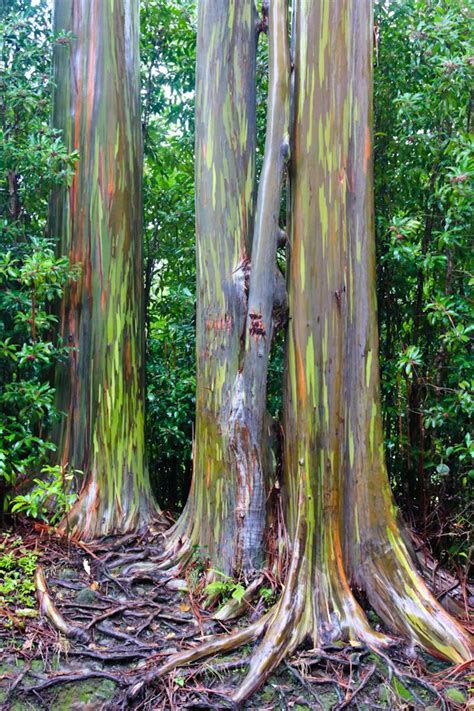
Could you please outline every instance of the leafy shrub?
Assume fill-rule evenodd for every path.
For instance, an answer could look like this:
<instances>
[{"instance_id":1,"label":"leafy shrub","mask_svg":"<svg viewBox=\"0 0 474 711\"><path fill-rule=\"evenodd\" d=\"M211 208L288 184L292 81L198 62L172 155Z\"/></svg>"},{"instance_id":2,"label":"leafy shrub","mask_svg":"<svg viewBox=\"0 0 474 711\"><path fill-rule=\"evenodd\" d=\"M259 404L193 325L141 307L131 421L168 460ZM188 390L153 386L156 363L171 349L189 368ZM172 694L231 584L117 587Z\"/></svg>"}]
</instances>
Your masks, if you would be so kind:
<instances>
[{"instance_id":1,"label":"leafy shrub","mask_svg":"<svg viewBox=\"0 0 474 711\"><path fill-rule=\"evenodd\" d=\"M47 210L50 190L70 179L77 155L66 153L59 133L50 127L52 46L55 40L50 32L48 3L42 1L34 6L27 2L18 2L0 11L0 35L3 39L0 51L1 75L0 136L0 311L0 507L7 511L13 495L19 495L28 487L32 476L39 476L55 448L50 438L51 426L59 415L54 406L54 389L51 384L54 365L66 355L68 349L56 343L54 306L70 278L74 277L66 257L56 257L54 237L46 237Z\"/></svg>"},{"instance_id":2,"label":"leafy shrub","mask_svg":"<svg viewBox=\"0 0 474 711\"><path fill-rule=\"evenodd\" d=\"M470 497L472 459L465 446L473 411L473 363L470 345L473 327L470 291L472 286L471 252L474 196L474 145L472 139L472 82L473 68L470 5L462 0L424 2L420 0L405 0L401 2L376 2L375 107L375 185L378 267L378 297L381 339L381 366L385 433L391 481L407 514L426 533L431 533L439 555L454 548L446 542L452 537L467 534L465 509Z\"/></svg>"}]
</instances>

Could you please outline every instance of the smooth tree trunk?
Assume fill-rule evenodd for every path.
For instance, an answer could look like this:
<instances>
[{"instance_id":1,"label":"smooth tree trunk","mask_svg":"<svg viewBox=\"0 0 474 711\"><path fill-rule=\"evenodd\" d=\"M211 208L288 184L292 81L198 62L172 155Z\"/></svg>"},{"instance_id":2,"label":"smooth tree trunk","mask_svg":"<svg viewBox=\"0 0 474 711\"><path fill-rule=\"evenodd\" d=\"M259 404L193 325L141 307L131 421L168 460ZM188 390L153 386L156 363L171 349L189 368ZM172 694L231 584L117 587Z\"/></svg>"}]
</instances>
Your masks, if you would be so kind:
<instances>
[{"instance_id":1,"label":"smooth tree trunk","mask_svg":"<svg viewBox=\"0 0 474 711\"><path fill-rule=\"evenodd\" d=\"M344 423L344 497L343 518L346 567L352 583L364 590L371 605L391 631L396 631L436 656L460 663L473 656L471 642L464 630L446 612L431 594L416 569L398 523L400 519L391 493L385 458L379 375L379 343L376 298L376 281L373 179L371 142L372 120L372 46L373 28L369 2L354 7L352 26L357 42L352 42L351 60L353 75L350 143L348 161L350 167L346 214L348 237L345 267L347 304L345 308Z\"/></svg>"},{"instance_id":2,"label":"smooth tree trunk","mask_svg":"<svg viewBox=\"0 0 474 711\"><path fill-rule=\"evenodd\" d=\"M273 336L276 330L285 325L287 306L285 281L276 263L277 248L281 233L279 222L283 178L289 153L290 63L286 0L271 2L268 9L269 63L269 80L266 137L263 164L259 181L255 223L252 244L245 330L243 335L244 349L239 370L234 385L230 418L231 437L230 442L238 475L240 499L237 505L241 520L238 543L241 552L244 571L263 563L263 550L266 502L270 485L269 421L266 409L268 368Z\"/></svg>"},{"instance_id":3,"label":"smooth tree trunk","mask_svg":"<svg viewBox=\"0 0 474 711\"><path fill-rule=\"evenodd\" d=\"M142 275L142 198L141 189L142 155L139 91L139 0L56 0L54 10L54 31L69 34L57 42L55 52L54 126L62 130L66 148L80 152L71 186L54 194L51 206L51 234L60 239L60 249L79 270L79 278L68 286L61 305L60 324L62 341L72 349L68 362L57 369L58 408L66 413L61 426L59 451L62 464L82 473L82 485L76 503L62 525L83 538L133 530L145 525L156 512L152 499L144 453L144 320Z\"/></svg>"}]
</instances>

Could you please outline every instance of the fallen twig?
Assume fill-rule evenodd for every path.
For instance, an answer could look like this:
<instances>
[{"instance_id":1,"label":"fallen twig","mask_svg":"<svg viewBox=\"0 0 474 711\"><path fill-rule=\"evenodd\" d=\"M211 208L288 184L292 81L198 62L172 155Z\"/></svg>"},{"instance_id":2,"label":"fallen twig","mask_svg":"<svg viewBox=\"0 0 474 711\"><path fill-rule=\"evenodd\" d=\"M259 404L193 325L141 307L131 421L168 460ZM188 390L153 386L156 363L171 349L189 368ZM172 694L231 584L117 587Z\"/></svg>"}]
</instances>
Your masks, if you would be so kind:
<instances>
[{"instance_id":1,"label":"fallen twig","mask_svg":"<svg viewBox=\"0 0 474 711\"><path fill-rule=\"evenodd\" d=\"M321 701L318 695L301 673L295 669L292 665L285 661L285 665L290 673L305 689L315 700L320 708L324 709L324 706Z\"/></svg>"},{"instance_id":2,"label":"fallen twig","mask_svg":"<svg viewBox=\"0 0 474 711\"><path fill-rule=\"evenodd\" d=\"M339 704L335 707L335 711L340 711L348 706L355 698L360 692L367 684L375 672L377 668L374 663L370 668L367 673L357 687L346 698L343 702Z\"/></svg>"},{"instance_id":3,"label":"fallen twig","mask_svg":"<svg viewBox=\"0 0 474 711\"><path fill-rule=\"evenodd\" d=\"M39 684L24 689L25 693L30 693L37 692L57 684L79 682L89 678L104 678L115 682L120 686L124 686L124 681L122 677L110 673L97 670L91 670L77 674L59 674L49 678Z\"/></svg>"}]
</instances>

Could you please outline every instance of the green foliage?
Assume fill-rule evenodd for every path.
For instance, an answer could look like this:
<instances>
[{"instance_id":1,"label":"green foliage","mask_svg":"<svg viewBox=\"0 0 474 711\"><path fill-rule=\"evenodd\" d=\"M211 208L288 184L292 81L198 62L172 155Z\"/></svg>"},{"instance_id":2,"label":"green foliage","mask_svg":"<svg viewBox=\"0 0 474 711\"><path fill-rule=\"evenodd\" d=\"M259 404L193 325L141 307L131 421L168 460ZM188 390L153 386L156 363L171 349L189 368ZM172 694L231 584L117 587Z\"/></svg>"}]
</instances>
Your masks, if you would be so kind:
<instances>
[{"instance_id":1,"label":"green foliage","mask_svg":"<svg viewBox=\"0 0 474 711\"><path fill-rule=\"evenodd\" d=\"M204 591L208 597L208 601L213 601L218 597L223 603L230 599L234 599L240 603L245 595L245 588L241 582L237 581L223 573L214 569L210 569L210 573L220 578L221 579L216 579L205 586Z\"/></svg>"},{"instance_id":2,"label":"green foliage","mask_svg":"<svg viewBox=\"0 0 474 711\"><path fill-rule=\"evenodd\" d=\"M0 14L1 99L0 104L0 416L0 498L6 511L13 495L28 487L32 475L39 474L54 449L48 433L58 414L54 407L54 390L51 384L52 366L66 355L66 348L56 343L54 305L68 280L76 275L70 271L67 258L55 256L54 241L45 237L49 194L52 188L70 179L76 157L65 152L60 135L48 126L52 86L50 74L53 38L50 32L48 4L44 2L33 5L27 0L9 4L10 9Z\"/></svg>"},{"instance_id":3,"label":"green foliage","mask_svg":"<svg viewBox=\"0 0 474 711\"><path fill-rule=\"evenodd\" d=\"M34 575L38 558L36 553L26 548L21 537L6 534L0 544L0 606L11 608L12 613L21 616L31 616L29 609L36 608Z\"/></svg>"},{"instance_id":4,"label":"green foliage","mask_svg":"<svg viewBox=\"0 0 474 711\"><path fill-rule=\"evenodd\" d=\"M50 466L46 465L41 468L44 479L35 478L31 489L25 494L18 495L13 498L11 509L12 513L23 513L32 518L39 519L54 525L60 521L69 511L76 497L72 489L73 472L59 465Z\"/></svg>"},{"instance_id":5,"label":"green foliage","mask_svg":"<svg viewBox=\"0 0 474 711\"><path fill-rule=\"evenodd\" d=\"M259 590L259 596L263 603L265 609L270 609L276 602L278 598L278 590L274 590L271 588L264 587Z\"/></svg>"},{"instance_id":6,"label":"green foliage","mask_svg":"<svg viewBox=\"0 0 474 711\"><path fill-rule=\"evenodd\" d=\"M195 392L195 345L194 328L195 316L194 193L194 124L195 2L182 3L177 0L143 0L141 12L141 41L143 116L145 160L144 203L145 222L145 290L147 302L147 448L152 481L161 505L181 508L186 498L191 472L191 455Z\"/></svg>"},{"instance_id":7,"label":"green foliage","mask_svg":"<svg viewBox=\"0 0 474 711\"><path fill-rule=\"evenodd\" d=\"M375 183L378 262L378 291L384 419L389 468L394 488L415 520L435 535L446 526L453 526L458 534L467 533L462 512L466 504L472 464L464 446L472 411L472 385L474 377L469 343L473 327L469 293L472 285L471 245L474 211L474 158L472 132L472 0L437 0L427 3L422 0L376 2L377 45L375 79Z\"/></svg>"}]
</instances>

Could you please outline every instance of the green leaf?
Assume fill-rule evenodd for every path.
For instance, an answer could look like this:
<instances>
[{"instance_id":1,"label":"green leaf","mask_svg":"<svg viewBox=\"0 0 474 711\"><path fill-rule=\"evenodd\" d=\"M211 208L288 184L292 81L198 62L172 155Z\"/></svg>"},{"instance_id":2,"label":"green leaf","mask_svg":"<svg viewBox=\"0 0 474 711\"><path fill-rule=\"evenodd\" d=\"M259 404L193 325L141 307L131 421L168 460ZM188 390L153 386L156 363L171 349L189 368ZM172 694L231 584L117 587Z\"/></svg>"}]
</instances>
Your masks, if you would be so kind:
<instances>
[{"instance_id":1,"label":"green leaf","mask_svg":"<svg viewBox=\"0 0 474 711\"><path fill-rule=\"evenodd\" d=\"M464 693L460 690L456 688L450 688L445 691L445 697L456 704L463 705L467 703L467 699Z\"/></svg>"},{"instance_id":2,"label":"green leaf","mask_svg":"<svg viewBox=\"0 0 474 711\"><path fill-rule=\"evenodd\" d=\"M232 598L236 600L239 604L242 600L245 594L245 589L243 585L239 584L237 584L234 588L234 589L232 593Z\"/></svg>"},{"instance_id":3,"label":"green leaf","mask_svg":"<svg viewBox=\"0 0 474 711\"><path fill-rule=\"evenodd\" d=\"M413 697L409 689L402 684L398 678L394 677L393 680L393 687L397 695L404 700L412 702L413 701Z\"/></svg>"}]
</instances>

